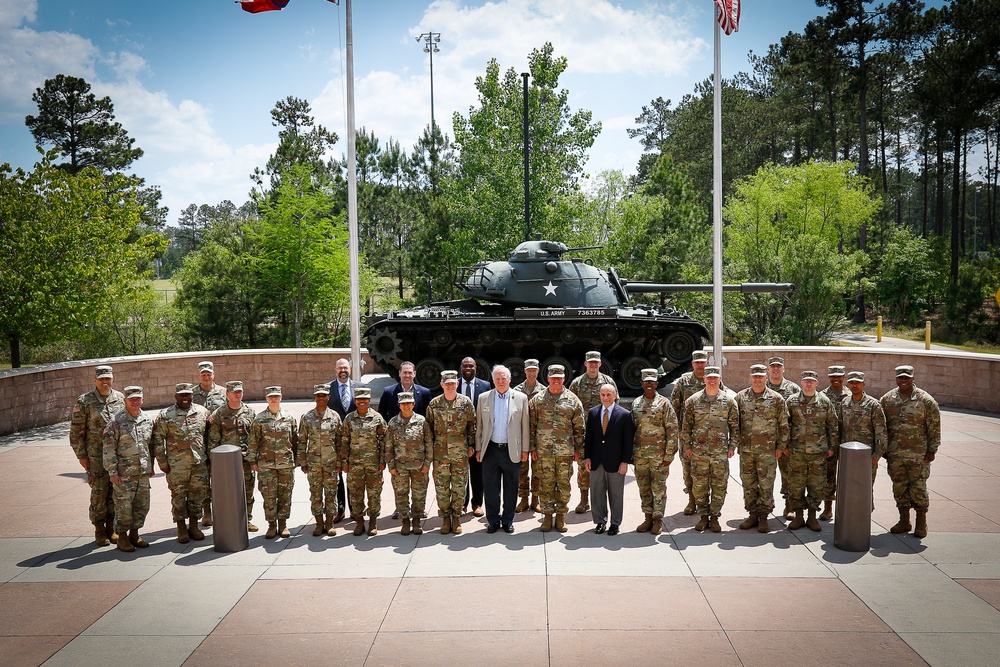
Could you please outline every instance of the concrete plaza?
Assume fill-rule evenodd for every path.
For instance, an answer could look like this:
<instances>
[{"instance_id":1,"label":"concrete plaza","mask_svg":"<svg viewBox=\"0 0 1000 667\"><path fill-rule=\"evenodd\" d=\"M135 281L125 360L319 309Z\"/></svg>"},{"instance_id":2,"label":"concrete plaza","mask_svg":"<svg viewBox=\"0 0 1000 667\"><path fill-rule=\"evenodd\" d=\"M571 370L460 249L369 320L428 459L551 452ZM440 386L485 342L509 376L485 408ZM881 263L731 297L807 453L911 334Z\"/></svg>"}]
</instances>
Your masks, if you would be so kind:
<instances>
[{"instance_id":1,"label":"concrete plaza","mask_svg":"<svg viewBox=\"0 0 1000 667\"><path fill-rule=\"evenodd\" d=\"M994 665L1000 649L1000 418L944 409L942 446L932 467L928 538L888 533L897 516L883 462L877 480L870 552L853 554L833 547L833 523L823 522L823 531L787 531L781 519L769 535L736 529L744 514L736 457L733 461L721 534L694 532L697 517L684 517L680 463L671 465L665 533L657 537L633 532L642 517L634 478L629 474L622 535L595 535L589 515L568 514L568 533L539 533L540 515L519 513L513 535L485 533L485 520L466 515L464 535L440 535L432 483L424 535L401 537L388 479L384 486L379 536L353 537L351 522L340 523L336 537L313 537L306 477L297 471L289 539L265 540L262 531L251 535L250 548L234 554L215 553L211 541L177 544L163 473L152 479L152 509L143 533L152 547L129 554L95 545L87 514L89 487L68 445L68 423L0 437L0 664L45 665L648 665ZM285 402L297 416L311 404ZM254 522L265 525L259 495Z\"/></svg>"}]
</instances>

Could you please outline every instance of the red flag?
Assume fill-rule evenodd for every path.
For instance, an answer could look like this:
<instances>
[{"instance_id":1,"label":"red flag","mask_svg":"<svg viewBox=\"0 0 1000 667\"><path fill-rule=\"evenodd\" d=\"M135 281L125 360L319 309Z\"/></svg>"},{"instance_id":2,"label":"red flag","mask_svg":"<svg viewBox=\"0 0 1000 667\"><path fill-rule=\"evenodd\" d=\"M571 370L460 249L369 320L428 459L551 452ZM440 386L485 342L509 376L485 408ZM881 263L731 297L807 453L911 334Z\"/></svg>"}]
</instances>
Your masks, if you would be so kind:
<instances>
[{"instance_id":1,"label":"red flag","mask_svg":"<svg viewBox=\"0 0 1000 667\"><path fill-rule=\"evenodd\" d=\"M714 0L718 10L718 20L723 31L728 35L739 30L739 24L741 9L741 0Z\"/></svg>"},{"instance_id":2,"label":"red flag","mask_svg":"<svg viewBox=\"0 0 1000 667\"><path fill-rule=\"evenodd\" d=\"M288 4L289 0L238 0L243 10L252 13L256 13L283 9Z\"/></svg>"}]
</instances>

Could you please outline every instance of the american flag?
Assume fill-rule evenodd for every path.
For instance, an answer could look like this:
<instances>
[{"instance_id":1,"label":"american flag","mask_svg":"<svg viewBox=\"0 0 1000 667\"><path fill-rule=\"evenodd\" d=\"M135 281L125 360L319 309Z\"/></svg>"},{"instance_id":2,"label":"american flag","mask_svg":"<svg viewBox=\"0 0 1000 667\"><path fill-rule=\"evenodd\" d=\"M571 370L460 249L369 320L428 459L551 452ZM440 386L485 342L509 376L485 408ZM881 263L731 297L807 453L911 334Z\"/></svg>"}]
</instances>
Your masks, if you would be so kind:
<instances>
[{"instance_id":1,"label":"american flag","mask_svg":"<svg viewBox=\"0 0 1000 667\"><path fill-rule=\"evenodd\" d=\"M715 4L718 8L718 20L723 31L728 35L739 30L739 24L741 9L741 0L714 0Z\"/></svg>"}]
</instances>

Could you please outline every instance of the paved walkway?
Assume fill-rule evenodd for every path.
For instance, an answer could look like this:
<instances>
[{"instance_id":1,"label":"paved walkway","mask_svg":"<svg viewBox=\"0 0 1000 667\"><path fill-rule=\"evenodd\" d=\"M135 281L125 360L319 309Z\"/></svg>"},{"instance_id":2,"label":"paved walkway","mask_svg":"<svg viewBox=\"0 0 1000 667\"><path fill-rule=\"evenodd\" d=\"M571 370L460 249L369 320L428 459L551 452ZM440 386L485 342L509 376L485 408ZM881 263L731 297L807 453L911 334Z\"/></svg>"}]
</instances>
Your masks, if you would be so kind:
<instances>
[{"instance_id":1,"label":"paved walkway","mask_svg":"<svg viewBox=\"0 0 1000 667\"><path fill-rule=\"evenodd\" d=\"M851 332L834 332L827 335L828 339L842 342L852 345L866 347L903 349L917 349L922 350L926 349L925 342L885 336L879 342L877 335ZM952 346L936 344L932 342L930 350L961 350Z\"/></svg>"},{"instance_id":2,"label":"paved walkway","mask_svg":"<svg viewBox=\"0 0 1000 667\"><path fill-rule=\"evenodd\" d=\"M305 476L297 472L290 539L270 541L254 533L248 550L232 554L214 553L210 541L178 545L169 514L169 494L161 472L152 479L152 511L143 533L153 546L131 554L95 545L86 519L88 488L68 445L66 423L0 439L0 662L5 665L570 665L923 665L994 665L1000 644L1000 419L946 410L943 443L929 481L932 492L929 536L923 540L887 533L897 518L884 465L876 483L870 552L846 553L833 547L833 525L824 522L822 532L777 530L767 535L736 529L743 516L737 462L734 457L721 534L694 532L695 517L683 517L679 463L674 463L668 485L667 532L658 537L631 532L641 519L634 478L626 486L626 531L616 537L594 535L589 516L570 514L570 532L541 534L537 514L518 514L515 535L486 535L483 519L467 518L463 536L441 536L432 500L424 536L402 537L393 521L390 485L384 487L379 536L352 537L352 523L341 524L335 537L313 538ZM307 404L286 405L299 415Z\"/></svg>"}]
</instances>

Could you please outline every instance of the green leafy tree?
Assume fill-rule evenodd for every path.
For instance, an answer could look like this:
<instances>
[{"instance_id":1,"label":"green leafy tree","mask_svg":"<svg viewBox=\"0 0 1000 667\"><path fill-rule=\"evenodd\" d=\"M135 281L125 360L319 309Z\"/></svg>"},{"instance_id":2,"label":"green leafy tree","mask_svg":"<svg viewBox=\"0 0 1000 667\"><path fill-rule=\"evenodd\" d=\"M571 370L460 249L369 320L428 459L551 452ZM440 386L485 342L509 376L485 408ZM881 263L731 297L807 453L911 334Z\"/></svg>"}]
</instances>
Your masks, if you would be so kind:
<instances>
[{"instance_id":1,"label":"green leafy tree","mask_svg":"<svg viewBox=\"0 0 1000 667\"><path fill-rule=\"evenodd\" d=\"M269 177L269 188L275 190L282 174L295 165L308 165L316 174L331 177L335 171L333 162L326 155L338 139L337 134L315 123L310 104L305 100L289 96L283 100L279 100L271 111L272 125L280 128L278 135L279 144L274 154L270 156L264 170L256 169L251 177L263 189L265 177Z\"/></svg>"},{"instance_id":2,"label":"green leafy tree","mask_svg":"<svg viewBox=\"0 0 1000 667\"><path fill-rule=\"evenodd\" d=\"M905 229L893 229L884 243L877 248L880 269L875 278L875 294L881 311L888 317L889 321L912 326L917 325L942 298L942 286L948 281L944 268L947 262L939 238L935 237L929 239L918 236Z\"/></svg>"}]
</instances>

